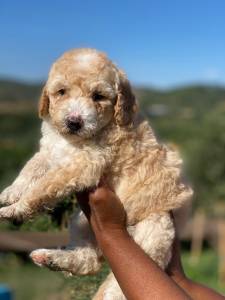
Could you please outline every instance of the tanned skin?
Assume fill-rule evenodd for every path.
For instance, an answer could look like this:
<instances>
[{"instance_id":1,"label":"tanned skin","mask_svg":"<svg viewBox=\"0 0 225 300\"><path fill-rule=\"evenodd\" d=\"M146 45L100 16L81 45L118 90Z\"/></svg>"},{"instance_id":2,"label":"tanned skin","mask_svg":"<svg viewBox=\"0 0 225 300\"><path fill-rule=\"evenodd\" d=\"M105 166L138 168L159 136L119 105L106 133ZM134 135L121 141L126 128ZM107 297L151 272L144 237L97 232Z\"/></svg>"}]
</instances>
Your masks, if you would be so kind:
<instances>
[{"instance_id":1,"label":"tanned skin","mask_svg":"<svg viewBox=\"0 0 225 300\"><path fill-rule=\"evenodd\" d=\"M210 300L224 300L225 297L206 287L192 281L186 277L181 264L179 244L176 239L173 249L173 256L170 264L168 267L167 272L163 272L150 257L145 254L143 250L139 247L129 235L126 228L126 214L122 204L116 195L106 186L102 184L96 190L77 194L78 202L84 212L90 223L94 232L96 239L118 282L124 294L128 300L170 299L177 300L183 299Z\"/></svg>"}]
</instances>

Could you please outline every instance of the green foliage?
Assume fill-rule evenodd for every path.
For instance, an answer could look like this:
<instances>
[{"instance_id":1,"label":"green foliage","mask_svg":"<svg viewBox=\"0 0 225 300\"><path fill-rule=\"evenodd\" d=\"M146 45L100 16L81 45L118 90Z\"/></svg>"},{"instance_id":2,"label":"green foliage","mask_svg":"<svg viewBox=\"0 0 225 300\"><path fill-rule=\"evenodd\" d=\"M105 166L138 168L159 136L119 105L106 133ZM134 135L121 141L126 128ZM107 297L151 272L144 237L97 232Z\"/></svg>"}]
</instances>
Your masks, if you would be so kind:
<instances>
[{"instance_id":1,"label":"green foliage","mask_svg":"<svg viewBox=\"0 0 225 300\"><path fill-rule=\"evenodd\" d=\"M225 145L225 111L220 105L203 119L201 130L200 139L195 142L195 147L189 150L189 173L192 179L198 200L199 203L209 209L212 207L213 203L220 201L224 201L225 197L225 161L224 157Z\"/></svg>"},{"instance_id":2,"label":"green foliage","mask_svg":"<svg viewBox=\"0 0 225 300\"><path fill-rule=\"evenodd\" d=\"M190 254L188 252L184 252L182 255L182 261L185 272L188 278L189 278L196 282L201 283L216 290L221 293L225 294L225 289L224 285L219 283L218 276L218 257L210 250L205 250L201 255L198 262L194 263L192 261L190 258Z\"/></svg>"},{"instance_id":3,"label":"green foliage","mask_svg":"<svg viewBox=\"0 0 225 300\"><path fill-rule=\"evenodd\" d=\"M40 84L28 84L21 82L10 80L2 80L4 79L0 80L0 102L2 101L6 101L6 100L11 102L29 100L37 100L39 96L40 92L41 86Z\"/></svg>"},{"instance_id":4,"label":"green foliage","mask_svg":"<svg viewBox=\"0 0 225 300\"><path fill-rule=\"evenodd\" d=\"M22 114L15 114L1 114L0 119L0 162L1 160L0 169L0 188L7 185L13 179L22 167L26 160L28 160L37 147L40 134L40 123L37 118L35 114L30 114L26 113Z\"/></svg>"},{"instance_id":5,"label":"green foliage","mask_svg":"<svg viewBox=\"0 0 225 300\"><path fill-rule=\"evenodd\" d=\"M15 299L20 300L37 300L44 299L42 300L59 299L69 299L68 295L64 298L58 298L58 296L63 289L65 289L66 285L65 280L62 275L55 272L50 272L49 270L40 268L30 263L25 263L16 256L14 255L8 255L0 258L0 271L1 277L0 279L1 283L7 283L11 289L12 288Z\"/></svg>"},{"instance_id":6,"label":"green foliage","mask_svg":"<svg viewBox=\"0 0 225 300\"><path fill-rule=\"evenodd\" d=\"M87 276L79 276L71 277L70 280L69 284L71 287L71 300L87 300L92 299L98 288L105 278L109 272L109 269L107 264L105 263L102 268L100 272L96 275L95 276L91 275Z\"/></svg>"},{"instance_id":7,"label":"green foliage","mask_svg":"<svg viewBox=\"0 0 225 300\"><path fill-rule=\"evenodd\" d=\"M92 298L101 283L107 275L109 271L108 267L105 263L100 271L97 275L83 276L65 277L62 273L49 271L47 268L40 268L31 263L26 262L26 263L14 255L7 255L2 260L0 256L0 265L1 283L6 283L13 289L16 300L41 300L39 299L48 300L53 299L88 300Z\"/></svg>"}]
</instances>

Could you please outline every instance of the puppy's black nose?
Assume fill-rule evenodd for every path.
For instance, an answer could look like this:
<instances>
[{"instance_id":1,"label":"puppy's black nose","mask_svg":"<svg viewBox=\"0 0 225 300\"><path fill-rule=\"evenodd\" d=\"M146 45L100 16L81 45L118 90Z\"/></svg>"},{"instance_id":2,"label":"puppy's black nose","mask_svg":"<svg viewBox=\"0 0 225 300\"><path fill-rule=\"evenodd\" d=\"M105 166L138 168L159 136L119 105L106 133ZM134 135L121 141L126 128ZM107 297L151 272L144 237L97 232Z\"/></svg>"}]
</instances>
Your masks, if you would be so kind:
<instances>
[{"instance_id":1,"label":"puppy's black nose","mask_svg":"<svg viewBox=\"0 0 225 300\"><path fill-rule=\"evenodd\" d=\"M72 116L70 117L66 120L66 125L69 130L73 133L74 133L81 129L82 128L83 122L81 118L79 117Z\"/></svg>"}]
</instances>

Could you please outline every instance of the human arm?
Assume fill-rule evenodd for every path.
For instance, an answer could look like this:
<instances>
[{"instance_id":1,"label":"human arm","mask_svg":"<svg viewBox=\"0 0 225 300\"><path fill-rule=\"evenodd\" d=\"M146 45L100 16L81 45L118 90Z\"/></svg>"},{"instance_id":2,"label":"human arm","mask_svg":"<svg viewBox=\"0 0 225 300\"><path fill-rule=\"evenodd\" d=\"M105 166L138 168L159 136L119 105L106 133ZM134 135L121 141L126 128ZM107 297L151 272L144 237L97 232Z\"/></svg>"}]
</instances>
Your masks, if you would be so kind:
<instances>
[{"instance_id":1,"label":"human arm","mask_svg":"<svg viewBox=\"0 0 225 300\"><path fill-rule=\"evenodd\" d=\"M78 201L89 220L99 245L102 250L105 257L108 261L113 272L126 298L130 300L147 299L168 299L168 294L173 299L191 299L175 282L170 279L168 275L159 268L150 257L146 255L142 249L137 245L129 235L126 229L126 217L125 212L121 203L114 193L105 187L101 187L94 191L94 192L78 195ZM89 206L87 204L89 199Z\"/></svg>"},{"instance_id":2,"label":"human arm","mask_svg":"<svg viewBox=\"0 0 225 300\"><path fill-rule=\"evenodd\" d=\"M225 297L217 293L213 290L201 284L195 282L190 279L186 276L182 266L181 260L180 249L180 245L178 239L176 238L174 242L173 247L172 258L169 265L167 269L167 273L174 282L175 282L194 299L199 300L203 300L201 299L208 300L220 300L225 299Z\"/></svg>"},{"instance_id":3,"label":"human arm","mask_svg":"<svg viewBox=\"0 0 225 300\"><path fill-rule=\"evenodd\" d=\"M132 239L128 234L126 230L126 217L125 212L121 203L114 193L105 187L102 187L90 193L86 192L77 195L78 201L82 209L88 218L96 237L97 241L110 265L124 293L129 300L148 299L168 299L168 294L173 299L220 300L225 299L225 297L206 287L187 278L183 270L180 257L179 243L176 238L174 245L172 259L167 270L167 275L157 266L151 258L146 255L143 251Z\"/></svg>"}]
</instances>

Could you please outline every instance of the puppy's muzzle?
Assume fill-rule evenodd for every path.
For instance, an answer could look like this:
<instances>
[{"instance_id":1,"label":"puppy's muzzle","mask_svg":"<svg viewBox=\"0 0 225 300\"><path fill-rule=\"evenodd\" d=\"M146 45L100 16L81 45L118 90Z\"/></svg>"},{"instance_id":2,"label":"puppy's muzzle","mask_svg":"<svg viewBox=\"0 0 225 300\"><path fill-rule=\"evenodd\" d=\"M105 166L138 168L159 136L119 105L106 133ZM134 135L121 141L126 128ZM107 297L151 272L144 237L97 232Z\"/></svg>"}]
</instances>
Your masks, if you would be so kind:
<instances>
[{"instance_id":1,"label":"puppy's muzzle","mask_svg":"<svg viewBox=\"0 0 225 300\"><path fill-rule=\"evenodd\" d=\"M69 116L66 120L66 125L69 130L71 133L75 133L79 131L83 126L83 121L81 117L80 116L76 116L73 115Z\"/></svg>"}]
</instances>

